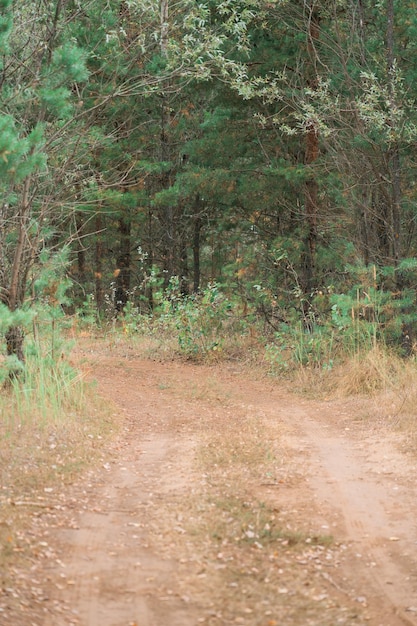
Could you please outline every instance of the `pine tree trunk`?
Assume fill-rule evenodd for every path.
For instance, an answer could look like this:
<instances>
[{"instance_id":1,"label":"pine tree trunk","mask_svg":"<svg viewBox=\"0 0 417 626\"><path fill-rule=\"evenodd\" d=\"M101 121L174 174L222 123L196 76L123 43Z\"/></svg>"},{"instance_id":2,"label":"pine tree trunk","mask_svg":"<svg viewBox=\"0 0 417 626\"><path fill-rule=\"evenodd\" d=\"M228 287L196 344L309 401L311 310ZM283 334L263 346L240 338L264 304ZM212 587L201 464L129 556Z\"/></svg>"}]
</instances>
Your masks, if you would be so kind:
<instances>
[{"instance_id":1,"label":"pine tree trunk","mask_svg":"<svg viewBox=\"0 0 417 626\"><path fill-rule=\"evenodd\" d=\"M146 282L145 295L147 298L149 309L152 312L154 309L154 293L152 281L147 278L152 277L154 262L154 247L155 243L153 240L153 213L151 209L149 209L148 214L147 225L148 247L149 251L146 257L145 263L146 271Z\"/></svg>"},{"instance_id":2,"label":"pine tree trunk","mask_svg":"<svg viewBox=\"0 0 417 626\"><path fill-rule=\"evenodd\" d=\"M117 312L122 312L129 299L131 271L131 220L124 217L119 219L120 244L119 255L117 261L117 270L118 272L116 280L115 301L115 308Z\"/></svg>"},{"instance_id":3,"label":"pine tree trunk","mask_svg":"<svg viewBox=\"0 0 417 626\"><path fill-rule=\"evenodd\" d=\"M180 272L180 291L183 296L187 296L189 293L189 283L188 279L189 275L188 258L186 233L185 230L182 234L180 244L180 265L181 263Z\"/></svg>"},{"instance_id":4,"label":"pine tree trunk","mask_svg":"<svg viewBox=\"0 0 417 626\"><path fill-rule=\"evenodd\" d=\"M311 294L315 285L316 269L317 222L319 195L319 187L314 170L314 165L319 157L319 132L316 120L310 118L306 125L305 160L305 165L309 171L305 186L304 196L307 231L305 240L303 289L305 296L303 310L305 324L309 326L309 314ZM306 79L309 89L316 90L318 85L317 66L317 53L316 49L320 36L320 14L314 0L308 8L307 48L309 60Z\"/></svg>"},{"instance_id":5,"label":"pine tree trunk","mask_svg":"<svg viewBox=\"0 0 417 626\"><path fill-rule=\"evenodd\" d=\"M10 284L7 301L8 306L11 311L15 311L19 306L24 295L25 285L27 274L24 267L24 261L25 249L27 245L27 236L26 231L29 218L30 202L29 193L32 179L29 175L24 182L21 204L21 208L18 217L18 237L13 259ZM24 354L23 350L24 336L24 330L19 326L12 326L6 333L7 352L9 356L15 355L22 362L24 362Z\"/></svg>"},{"instance_id":6,"label":"pine tree trunk","mask_svg":"<svg viewBox=\"0 0 417 626\"><path fill-rule=\"evenodd\" d=\"M162 209L161 219L163 231L163 254L164 288L168 287L169 281L175 273L175 236L174 213L172 206L169 204ZM161 92L162 101L161 108L160 152L160 158L161 162L169 162L171 157L171 150L169 134L170 118L170 110L168 94L170 85L169 81L165 81L165 91ZM169 0L160 0L160 49L162 57L166 57L168 52L167 50L169 29ZM165 172L161 178L161 184L162 188L168 188L171 184L171 172Z\"/></svg>"},{"instance_id":7,"label":"pine tree trunk","mask_svg":"<svg viewBox=\"0 0 417 626\"><path fill-rule=\"evenodd\" d=\"M81 288L80 291L81 291L80 296L82 297L86 283L86 251L84 246L82 242L81 236L84 226L82 215L78 212L75 217L77 233L77 279L79 284Z\"/></svg>"},{"instance_id":8,"label":"pine tree trunk","mask_svg":"<svg viewBox=\"0 0 417 626\"><path fill-rule=\"evenodd\" d=\"M389 227L390 231L391 263L396 267L399 263L400 255L401 201L401 166L398 140L395 138L397 130L395 127L395 120L391 118L390 125L394 136L390 151L388 155L388 165L390 169L391 187L390 210L390 222ZM387 31L386 35L387 55L388 81L389 103L392 115L397 107L394 84L395 78L395 74L394 27L394 0L387 0Z\"/></svg>"},{"instance_id":9,"label":"pine tree trunk","mask_svg":"<svg viewBox=\"0 0 417 626\"><path fill-rule=\"evenodd\" d=\"M95 295L97 311L99 315L104 311L104 294L102 277L103 267L103 250L102 229L103 231L102 217L99 212L96 217L95 224L96 233L95 242Z\"/></svg>"},{"instance_id":10,"label":"pine tree trunk","mask_svg":"<svg viewBox=\"0 0 417 626\"><path fill-rule=\"evenodd\" d=\"M26 237L27 225L29 217L29 193L31 182L31 176L28 176L24 184L21 205L21 209L18 215L18 239L15 249L12 267L10 286L8 296L8 306L12 312L19 306L19 295L21 288L20 280L22 272L23 260L25 249L27 242Z\"/></svg>"},{"instance_id":11,"label":"pine tree trunk","mask_svg":"<svg viewBox=\"0 0 417 626\"><path fill-rule=\"evenodd\" d=\"M24 338L24 333L22 328L18 326L13 326L6 332L5 336L7 348L7 354L10 356L15 356L23 363L25 359L23 350ZM15 373L12 374L15 375Z\"/></svg>"},{"instance_id":12,"label":"pine tree trunk","mask_svg":"<svg viewBox=\"0 0 417 626\"><path fill-rule=\"evenodd\" d=\"M200 290L200 277L201 273L200 266L200 246L201 234L202 222L200 217L196 217L194 224L193 249L193 292L196 293Z\"/></svg>"},{"instance_id":13,"label":"pine tree trunk","mask_svg":"<svg viewBox=\"0 0 417 626\"><path fill-rule=\"evenodd\" d=\"M319 187L316 179L314 173L310 173L310 179L305 182L305 208L307 223L306 250L305 273L305 290L307 294L310 294L315 283L316 251L317 241L317 223L318 197ZM313 121L308 130L306 140L305 165L312 167L318 157L319 147L318 131Z\"/></svg>"}]
</instances>

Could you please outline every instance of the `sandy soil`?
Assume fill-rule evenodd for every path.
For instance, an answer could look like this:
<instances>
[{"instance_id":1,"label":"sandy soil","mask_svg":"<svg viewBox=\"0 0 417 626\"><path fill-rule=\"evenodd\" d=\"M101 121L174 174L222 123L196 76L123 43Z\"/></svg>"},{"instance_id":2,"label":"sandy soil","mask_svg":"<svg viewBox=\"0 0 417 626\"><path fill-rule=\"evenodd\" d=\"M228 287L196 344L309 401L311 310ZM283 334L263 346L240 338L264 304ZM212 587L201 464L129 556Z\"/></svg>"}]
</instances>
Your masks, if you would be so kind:
<instances>
[{"instance_id":1,"label":"sandy soil","mask_svg":"<svg viewBox=\"0 0 417 626\"><path fill-rule=\"evenodd\" d=\"M236 365L204 366L139 360L133 352L110 352L96 344L81 353L89 376L97 380L97 389L124 417L122 430L100 461L59 497L59 505L36 511L32 531L41 547L31 566L31 585L18 584L25 576L16 568L16 586L2 595L0 606L1 626L184 626L242 624L249 626L333 626L340 624L383 626L417 625L417 499L415 461L400 451L397 437L379 424L378 429L359 417L357 403L299 399L272 380L251 377Z\"/></svg>"}]
</instances>

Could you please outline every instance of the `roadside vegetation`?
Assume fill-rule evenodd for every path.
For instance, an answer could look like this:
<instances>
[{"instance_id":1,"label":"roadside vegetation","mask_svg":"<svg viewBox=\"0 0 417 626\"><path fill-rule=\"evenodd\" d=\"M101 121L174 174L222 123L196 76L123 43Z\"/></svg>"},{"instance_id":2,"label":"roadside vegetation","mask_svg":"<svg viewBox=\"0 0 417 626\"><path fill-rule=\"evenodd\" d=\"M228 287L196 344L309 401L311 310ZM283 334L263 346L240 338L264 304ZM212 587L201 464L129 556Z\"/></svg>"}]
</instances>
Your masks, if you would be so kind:
<instances>
[{"instance_id":1,"label":"roadside vegetation","mask_svg":"<svg viewBox=\"0 0 417 626\"><path fill-rule=\"evenodd\" d=\"M67 339L64 320L55 317L49 308L48 315L26 316L28 324L25 346L25 362L17 362L4 354L0 358L1 391L0 396L0 559L1 583L6 589L8 572L22 560L26 562L36 558L36 551L26 533L28 526L37 515L58 510L65 497L65 487L74 480L93 462L99 458L103 446L118 429L118 419L109 406L96 397L92 383L86 383L80 362L76 365L70 355L75 341Z\"/></svg>"}]
</instances>

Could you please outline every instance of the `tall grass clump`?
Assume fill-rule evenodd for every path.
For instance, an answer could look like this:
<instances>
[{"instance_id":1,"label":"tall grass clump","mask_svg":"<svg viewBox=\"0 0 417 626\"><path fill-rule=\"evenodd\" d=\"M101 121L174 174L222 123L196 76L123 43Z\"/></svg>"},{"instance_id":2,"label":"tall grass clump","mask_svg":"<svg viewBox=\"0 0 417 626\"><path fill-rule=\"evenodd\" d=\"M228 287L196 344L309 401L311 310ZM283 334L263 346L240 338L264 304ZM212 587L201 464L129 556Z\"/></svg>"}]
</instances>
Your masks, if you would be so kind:
<instances>
[{"instance_id":1,"label":"tall grass clump","mask_svg":"<svg viewBox=\"0 0 417 626\"><path fill-rule=\"evenodd\" d=\"M355 355L362 354L374 349L378 343L376 325L365 321L353 320L342 327L336 327L332 321L307 328L303 322L296 322L292 324L282 324L270 342L266 346L266 359L273 374L291 373L300 369L318 369L324 371L331 371L338 364Z\"/></svg>"},{"instance_id":2,"label":"tall grass clump","mask_svg":"<svg viewBox=\"0 0 417 626\"><path fill-rule=\"evenodd\" d=\"M10 376L9 371L10 361L0 374L3 381L3 393L0 402L1 412L8 424L19 423L38 423L57 422L64 420L67 412L80 410L83 405L85 393L85 387L81 375L68 361L69 345L55 345L56 354L52 354L50 346L46 342L48 338L43 338L36 341L28 339L25 351L25 362L19 364L18 371L14 368L14 374Z\"/></svg>"},{"instance_id":3,"label":"tall grass clump","mask_svg":"<svg viewBox=\"0 0 417 626\"><path fill-rule=\"evenodd\" d=\"M389 427L402 433L401 448L409 452L415 456L417 448L417 366L414 358L405 359L396 352L385 346L378 345L366 352L354 355L333 369L332 375L327 377L322 386L322 390L326 392L326 397L334 397L343 400L347 397L354 398L358 401L356 418L370 420L379 427Z\"/></svg>"},{"instance_id":4,"label":"tall grass clump","mask_svg":"<svg viewBox=\"0 0 417 626\"><path fill-rule=\"evenodd\" d=\"M65 319L61 307L55 302L53 306L41 299L35 307L20 311L19 318L10 320L8 325L18 323L21 334L25 336L23 347L23 357L20 361L16 355L6 355L6 345L3 345L3 356L0 362L0 384L3 390L0 401L0 406L3 422L12 426L14 422L39 424L50 421L55 422L65 419L66 412L79 409L83 402L84 386L79 373L71 366L68 358L72 345L64 339Z\"/></svg>"},{"instance_id":5,"label":"tall grass clump","mask_svg":"<svg viewBox=\"0 0 417 626\"><path fill-rule=\"evenodd\" d=\"M0 337L0 453L6 473L13 478L12 482L24 482L24 472L17 477L14 472L19 470L19 462L32 469L26 471L36 484L41 483L43 473L55 465L54 473L62 473L64 469L87 462L91 451L91 442L99 438L104 440L106 435L112 428L107 409L91 391L91 385L87 384L81 371L73 363L70 356L74 344L66 338L67 321L59 303L39 299L36 305L20 312L19 323L25 338L23 346L23 358L19 360L16 355L8 355L4 339L7 328L3 328Z\"/></svg>"},{"instance_id":6,"label":"tall grass clump","mask_svg":"<svg viewBox=\"0 0 417 626\"><path fill-rule=\"evenodd\" d=\"M379 344L367 351L358 353L347 359L334 372L333 386L342 396L359 394L372 395L376 393L380 394L394 390L401 392L411 382L409 377L411 372L409 364L391 350ZM413 375L415 381L417 376Z\"/></svg>"}]
</instances>

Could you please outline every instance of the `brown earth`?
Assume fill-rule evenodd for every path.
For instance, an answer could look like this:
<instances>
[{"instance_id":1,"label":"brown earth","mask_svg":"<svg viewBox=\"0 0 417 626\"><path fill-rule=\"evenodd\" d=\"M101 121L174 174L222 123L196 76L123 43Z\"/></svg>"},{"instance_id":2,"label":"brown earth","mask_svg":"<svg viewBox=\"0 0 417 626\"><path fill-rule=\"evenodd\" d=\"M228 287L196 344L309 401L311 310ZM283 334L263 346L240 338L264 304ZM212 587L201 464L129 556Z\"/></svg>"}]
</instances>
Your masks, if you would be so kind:
<instances>
[{"instance_id":1,"label":"brown earth","mask_svg":"<svg viewBox=\"0 0 417 626\"><path fill-rule=\"evenodd\" d=\"M123 418L121 432L100 455L100 461L62 494L51 490L41 507L33 503L32 543L37 545L29 571L15 567L12 580L0 597L0 625L10 626L183 626L243 624L249 626L335 626L339 624L382 626L417 625L417 520L416 461L400 449L401 439L388 428L362 418L361 404L357 401L315 401L294 396L279 383L229 364L208 366L140 360L132 350L107 351L97 343L79 353L89 377L97 380L97 389Z\"/></svg>"}]
</instances>

